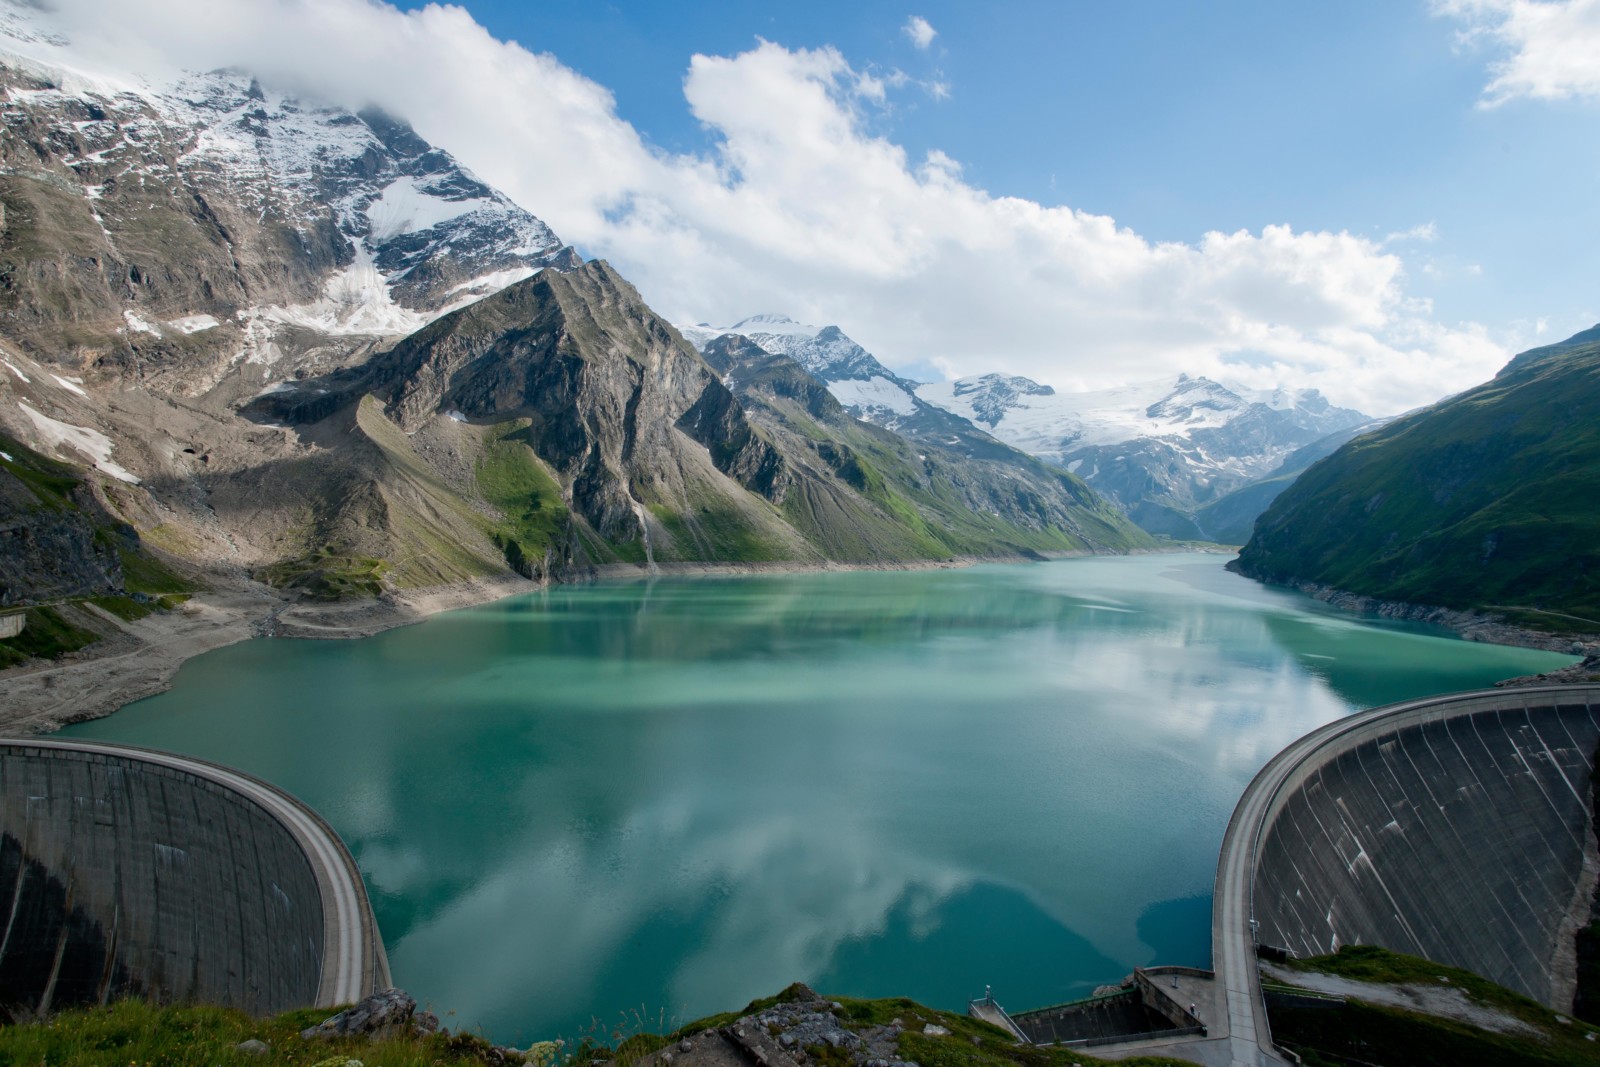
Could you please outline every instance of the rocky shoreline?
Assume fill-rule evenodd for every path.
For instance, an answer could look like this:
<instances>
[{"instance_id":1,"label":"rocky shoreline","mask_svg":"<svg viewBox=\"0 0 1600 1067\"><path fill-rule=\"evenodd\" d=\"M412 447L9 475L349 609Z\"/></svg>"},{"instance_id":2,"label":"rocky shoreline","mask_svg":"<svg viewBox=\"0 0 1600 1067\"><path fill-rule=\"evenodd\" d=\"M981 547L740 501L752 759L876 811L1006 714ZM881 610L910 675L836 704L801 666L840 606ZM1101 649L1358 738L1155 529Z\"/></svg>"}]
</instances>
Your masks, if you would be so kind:
<instances>
[{"instance_id":1,"label":"rocky shoreline","mask_svg":"<svg viewBox=\"0 0 1600 1067\"><path fill-rule=\"evenodd\" d=\"M1584 656L1600 652L1600 634L1579 632L1558 634L1514 625L1492 614L1387 600L1349 592L1313 582L1301 581L1276 583L1352 613L1374 615L1383 618L1432 624L1452 630L1465 640L1522 647Z\"/></svg>"},{"instance_id":2,"label":"rocky shoreline","mask_svg":"<svg viewBox=\"0 0 1600 1067\"><path fill-rule=\"evenodd\" d=\"M292 601L259 582L234 582L222 590L197 594L178 609L128 622L104 616L119 632L80 651L47 661L35 661L0 671L0 733L35 734L108 715L129 703L167 690L180 665L193 656L255 637L335 640L364 638L450 610L474 606L548 587L549 583L508 575L425 588L390 592L377 599L322 604ZM1585 655L1585 661L1552 673L1505 680L1500 686L1600 681L1600 634L1556 635L1520 628L1483 614L1379 600L1309 583L1293 586L1319 600L1352 612L1441 625L1469 640ZM1064 552L1044 556L984 557L886 562L799 561L701 563L609 564L570 575L567 583L600 580L648 580L655 577L726 577L836 572L956 569L983 563L1030 562L1090 555ZM1205 550L1174 549L1174 555Z\"/></svg>"},{"instance_id":3,"label":"rocky shoreline","mask_svg":"<svg viewBox=\"0 0 1600 1067\"><path fill-rule=\"evenodd\" d=\"M549 583L508 575L411 590L392 591L379 598L322 604L290 600L263 584L235 579L219 590L196 594L179 608L127 623L105 614L103 620L116 633L81 650L53 660L32 661L0 672L0 732L16 735L52 732L63 726L107 716L129 703L168 690L180 665L193 656L255 637L333 640L365 638L451 610L479 605L549 587ZM1019 557L885 562L789 561L769 563L662 563L652 569L635 564L612 564L573 573L564 584L597 580L648 580L653 577L742 576L825 572L948 569L989 562L1024 562L1028 557ZM1058 553L1052 559L1089 553Z\"/></svg>"}]
</instances>

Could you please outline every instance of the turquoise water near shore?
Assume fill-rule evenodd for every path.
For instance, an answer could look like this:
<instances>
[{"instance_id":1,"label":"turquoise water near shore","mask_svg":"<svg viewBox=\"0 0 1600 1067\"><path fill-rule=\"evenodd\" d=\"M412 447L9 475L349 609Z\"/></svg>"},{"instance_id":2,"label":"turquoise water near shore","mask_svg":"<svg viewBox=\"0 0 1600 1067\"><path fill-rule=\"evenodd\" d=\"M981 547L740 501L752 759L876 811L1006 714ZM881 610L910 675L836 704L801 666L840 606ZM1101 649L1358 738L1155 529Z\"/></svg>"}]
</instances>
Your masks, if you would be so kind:
<instances>
[{"instance_id":1,"label":"turquoise water near shore","mask_svg":"<svg viewBox=\"0 0 1600 1067\"><path fill-rule=\"evenodd\" d=\"M1224 824L1249 778L1277 750L1307 730L1362 707L1468 688L1573 662L1569 656L1463 642L1424 627L1362 620L1226 573L1218 556L1171 555L936 570L657 580L565 587L449 614L361 641L256 640L185 663L171 691L63 733L160 747L232 764L291 790L322 812L349 844L366 878L397 981L447 1019L509 1043L696 1018L804 980L833 995L905 995L957 1010L987 986L1016 1011L1073 998L1149 962L1209 965L1210 889Z\"/></svg>"}]
</instances>

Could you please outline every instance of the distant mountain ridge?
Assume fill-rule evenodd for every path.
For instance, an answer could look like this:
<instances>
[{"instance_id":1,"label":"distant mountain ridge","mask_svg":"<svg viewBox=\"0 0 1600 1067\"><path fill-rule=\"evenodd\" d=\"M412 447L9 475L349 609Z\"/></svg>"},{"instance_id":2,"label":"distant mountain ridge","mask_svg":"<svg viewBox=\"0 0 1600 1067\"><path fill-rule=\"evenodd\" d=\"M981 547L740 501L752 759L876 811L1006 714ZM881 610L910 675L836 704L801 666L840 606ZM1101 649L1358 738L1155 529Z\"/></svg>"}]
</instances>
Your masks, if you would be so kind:
<instances>
[{"instance_id":1,"label":"distant mountain ridge","mask_svg":"<svg viewBox=\"0 0 1600 1067\"><path fill-rule=\"evenodd\" d=\"M1234 567L1248 576L1280 584L1314 585L1405 603L1498 612L1539 628L1600 632L1600 389L1600 333L1600 326L1565 342L1519 354L1492 380L1360 436L1310 468L1264 512Z\"/></svg>"},{"instance_id":2,"label":"distant mountain ridge","mask_svg":"<svg viewBox=\"0 0 1600 1067\"><path fill-rule=\"evenodd\" d=\"M769 352L787 355L827 384L830 393L855 416L919 440L953 444L976 456L995 439L1076 473L1148 532L1181 539L1237 541L1272 493L1239 497L1224 511L1207 511L1208 506L1254 482L1275 475L1293 452L1370 422L1369 415L1332 405L1316 390L1254 390L1185 374L1098 391L1067 393L1022 376L993 373L936 383L918 383L893 372L835 326L813 327L777 313L763 313L722 328L703 323L677 327L699 349L726 333L746 337Z\"/></svg>"},{"instance_id":3,"label":"distant mountain ridge","mask_svg":"<svg viewBox=\"0 0 1600 1067\"><path fill-rule=\"evenodd\" d=\"M1072 475L1047 467L940 410L908 398L944 435L921 443L853 419L812 372L783 354L725 349L727 382L605 262L584 263L546 226L392 116L296 99L238 70L191 74L157 82L87 70L64 38L39 30L49 11L0 0L0 532L33 546L0 574L0 603L198 588L275 588L289 598L368 598L511 579L562 580L610 564L791 562L819 566L1130 550L1154 543ZM841 380L869 383L883 368L838 330L808 330L772 319L748 328L811 343L800 355Z\"/></svg>"}]
</instances>

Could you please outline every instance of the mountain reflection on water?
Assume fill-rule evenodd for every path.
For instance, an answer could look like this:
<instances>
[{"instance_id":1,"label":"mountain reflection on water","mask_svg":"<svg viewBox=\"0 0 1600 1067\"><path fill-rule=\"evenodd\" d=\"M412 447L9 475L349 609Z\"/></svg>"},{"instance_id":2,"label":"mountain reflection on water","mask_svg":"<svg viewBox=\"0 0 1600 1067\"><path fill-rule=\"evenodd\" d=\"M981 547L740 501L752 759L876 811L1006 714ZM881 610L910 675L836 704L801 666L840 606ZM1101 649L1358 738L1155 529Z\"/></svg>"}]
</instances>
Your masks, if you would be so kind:
<instances>
[{"instance_id":1,"label":"mountain reflection on water","mask_svg":"<svg viewBox=\"0 0 1600 1067\"><path fill-rule=\"evenodd\" d=\"M1209 897L1218 844L1235 800L1258 767L1295 736L1358 707L1469 687L1570 662L1570 657L1462 642L1416 627L1371 624L1226 573L1216 556L1146 556L948 570L660 580L556 588L353 642L252 641L186 663L172 691L67 733L171 748L238 766L287 788L320 809L350 844L367 879L397 981L457 1025L480 1026L496 1040L523 1041L609 1028L637 1015L684 1022L806 979L833 994L906 995L957 1010L987 985L1017 1010L1072 998L1146 963L1209 963Z\"/></svg>"}]
</instances>

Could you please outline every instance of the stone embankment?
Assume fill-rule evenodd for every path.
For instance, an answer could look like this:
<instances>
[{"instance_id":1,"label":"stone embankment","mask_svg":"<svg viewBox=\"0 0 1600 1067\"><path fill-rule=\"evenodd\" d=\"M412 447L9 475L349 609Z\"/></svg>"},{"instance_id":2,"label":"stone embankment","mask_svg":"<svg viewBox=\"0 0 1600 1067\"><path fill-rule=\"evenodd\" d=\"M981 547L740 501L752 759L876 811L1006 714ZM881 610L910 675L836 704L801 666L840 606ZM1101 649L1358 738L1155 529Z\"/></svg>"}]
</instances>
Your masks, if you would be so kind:
<instances>
[{"instance_id":1,"label":"stone embankment","mask_svg":"<svg viewBox=\"0 0 1600 1067\"><path fill-rule=\"evenodd\" d=\"M1600 634L1577 629L1570 633L1552 633L1515 625L1494 614L1387 600L1349 592L1313 582L1295 582L1292 588L1333 606L1355 613L1440 626L1453 631L1466 640L1582 655L1600 652Z\"/></svg>"}]
</instances>

